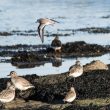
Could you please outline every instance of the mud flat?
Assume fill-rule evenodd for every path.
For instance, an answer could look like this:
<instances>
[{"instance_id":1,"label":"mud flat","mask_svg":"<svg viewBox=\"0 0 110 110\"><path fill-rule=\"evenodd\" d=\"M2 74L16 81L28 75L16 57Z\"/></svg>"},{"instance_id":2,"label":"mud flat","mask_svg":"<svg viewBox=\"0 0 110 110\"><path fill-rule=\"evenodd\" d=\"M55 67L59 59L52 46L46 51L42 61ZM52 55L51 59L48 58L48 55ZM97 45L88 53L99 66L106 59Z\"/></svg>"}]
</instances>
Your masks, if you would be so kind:
<instances>
[{"instance_id":1,"label":"mud flat","mask_svg":"<svg viewBox=\"0 0 110 110\"><path fill-rule=\"evenodd\" d=\"M13 101L9 103L5 104L5 109L8 110L74 110L109 110L110 108L110 63L109 65L101 66L102 69L98 70L96 69L91 70L83 69L86 70L83 75L75 79L75 81L74 82L74 78L68 78L67 76L68 72L63 73L54 75L41 76L37 76L37 73L32 75L28 75L24 76L25 78L35 85L35 89L31 89L26 91L21 92L17 90L16 93L16 99ZM65 103L62 101L65 96L67 91L69 90L72 85L75 89L77 94L77 98L76 99L73 103L69 104L70 103ZM0 79L0 84L1 90L5 88L6 82L10 80L9 78L4 78ZM103 69L102 67L106 68L104 67L108 66L108 69ZM96 63L93 62L93 64L97 64ZM86 65L83 67L86 68ZM98 64L100 65L101 64L97 63ZM93 67L93 66L94 65L90 66Z\"/></svg>"}]
</instances>

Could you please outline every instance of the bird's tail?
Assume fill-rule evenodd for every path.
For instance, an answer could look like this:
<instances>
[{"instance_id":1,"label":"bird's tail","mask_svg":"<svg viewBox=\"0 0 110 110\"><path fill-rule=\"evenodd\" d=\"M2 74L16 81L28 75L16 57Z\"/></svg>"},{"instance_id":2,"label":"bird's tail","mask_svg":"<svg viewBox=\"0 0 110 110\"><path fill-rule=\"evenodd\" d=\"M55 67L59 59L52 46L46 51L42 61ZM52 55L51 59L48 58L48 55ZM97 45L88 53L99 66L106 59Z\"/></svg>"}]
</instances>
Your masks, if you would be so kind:
<instances>
[{"instance_id":1,"label":"bird's tail","mask_svg":"<svg viewBox=\"0 0 110 110\"><path fill-rule=\"evenodd\" d=\"M30 88L35 88L35 86L33 85L31 85Z\"/></svg>"}]
</instances>

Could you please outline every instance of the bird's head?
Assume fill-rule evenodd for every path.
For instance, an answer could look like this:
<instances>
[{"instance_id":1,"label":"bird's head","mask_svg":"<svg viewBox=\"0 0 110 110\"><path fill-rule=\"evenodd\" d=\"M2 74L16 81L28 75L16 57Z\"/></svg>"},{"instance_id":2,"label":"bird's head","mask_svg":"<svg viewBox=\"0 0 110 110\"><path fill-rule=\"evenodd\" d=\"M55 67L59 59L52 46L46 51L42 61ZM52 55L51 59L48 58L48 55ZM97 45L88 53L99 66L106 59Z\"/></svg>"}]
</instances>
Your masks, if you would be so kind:
<instances>
[{"instance_id":1,"label":"bird's head","mask_svg":"<svg viewBox=\"0 0 110 110\"><path fill-rule=\"evenodd\" d=\"M16 77L17 75L17 73L15 71L11 71L9 75L6 76Z\"/></svg>"}]
</instances>

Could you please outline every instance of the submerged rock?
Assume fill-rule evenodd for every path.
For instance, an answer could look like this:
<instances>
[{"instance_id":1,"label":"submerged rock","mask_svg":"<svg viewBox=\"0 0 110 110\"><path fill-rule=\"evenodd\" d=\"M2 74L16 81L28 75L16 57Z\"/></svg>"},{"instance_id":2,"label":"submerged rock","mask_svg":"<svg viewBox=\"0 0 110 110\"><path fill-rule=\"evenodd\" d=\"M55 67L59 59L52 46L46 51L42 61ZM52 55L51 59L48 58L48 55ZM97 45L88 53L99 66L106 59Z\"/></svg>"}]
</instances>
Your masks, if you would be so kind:
<instances>
[{"instance_id":1,"label":"submerged rock","mask_svg":"<svg viewBox=\"0 0 110 110\"><path fill-rule=\"evenodd\" d=\"M106 28L100 27L89 27L87 28L83 28L75 30L75 31L79 31L91 33L110 33L110 27L104 27Z\"/></svg>"}]
</instances>

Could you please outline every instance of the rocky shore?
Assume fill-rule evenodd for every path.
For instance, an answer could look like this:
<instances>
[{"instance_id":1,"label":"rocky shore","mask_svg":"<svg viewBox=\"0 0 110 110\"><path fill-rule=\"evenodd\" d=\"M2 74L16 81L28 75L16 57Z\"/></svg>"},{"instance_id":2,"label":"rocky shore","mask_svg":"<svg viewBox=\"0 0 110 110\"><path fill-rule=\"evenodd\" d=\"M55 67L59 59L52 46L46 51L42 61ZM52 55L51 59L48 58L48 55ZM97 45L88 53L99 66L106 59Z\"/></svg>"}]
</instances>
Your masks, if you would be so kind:
<instances>
[{"instance_id":1,"label":"rocky shore","mask_svg":"<svg viewBox=\"0 0 110 110\"><path fill-rule=\"evenodd\" d=\"M29 75L23 76L28 80L34 85L35 85L35 89L31 89L26 91L21 92L17 90L16 93L16 99L13 101L9 103L5 104L5 109L8 110L74 110L109 110L110 108L110 64L108 65L101 63L103 62L98 61L94 61L89 64L84 65L84 71L83 75L75 79L75 81L74 82L74 78L67 78L68 72L66 72L61 74L42 76L37 76L37 73L33 75ZM76 100L72 103L65 103L62 101L67 92L70 88L72 85L75 89L77 94L77 96ZM0 85L2 91L5 88L6 82L10 80L9 78L3 78L1 79L0 80ZM99 67L101 68L94 68L92 67L96 67L91 64L97 65L103 65ZM90 69L90 65L92 69L94 70ZM89 65L89 69L88 66L88 65Z\"/></svg>"},{"instance_id":2,"label":"rocky shore","mask_svg":"<svg viewBox=\"0 0 110 110\"><path fill-rule=\"evenodd\" d=\"M67 42L66 44L62 44L62 51L61 56L64 57L82 57L86 56L84 57L95 56L99 56L107 53L110 52L110 46L108 45L104 46L96 44L89 44L83 41L79 41L75 42ZM27 53L31 52L36 54L43 55L47 54L48 57L49 55L49 57L53 55L54 54L54 50L52 49L50 45L23 45L19 44L21 45L4 46L0 46L0 56L6 56L4 57L8 56L12 57L13 56L20 53L24 53L28 52Z\"/></svg>"},{"instance_id":3,"label":"rocky shore","mask_svg":"<svg viewBox=\"0 0 110 110\"><path fill-rule=\"evenodd\" d=\"M52 63L53 66L57 66L57 67L61 65L62 61L57 58L69 58L73 57L71 58L86 57L91 57L100 56L102 55L110 52L110 47L108 46L103 46L95 44L87 44L86 42L82 41L78 42L70 42L62 45L61 53L55 53L53 49L51 47L44 45L43 46L41 50L39 50L35 49L41 46L35 47L37 46L29 46L31 47L24 46L24 50L22 51L15 51L15 50L7 54L12 56L11 61L10 61L12 65L17 67L20 68L31 68L37 66L44 65L46 63ZM19 48L23 48L20 44L18 47ZM25 49L29 50L27 49L32 48L31 50L27 51ZM14 46L13 48L17 49L17 46ZM11 47L7 47L7 48L11 48Z\"/></svg>"}]
</instances>

